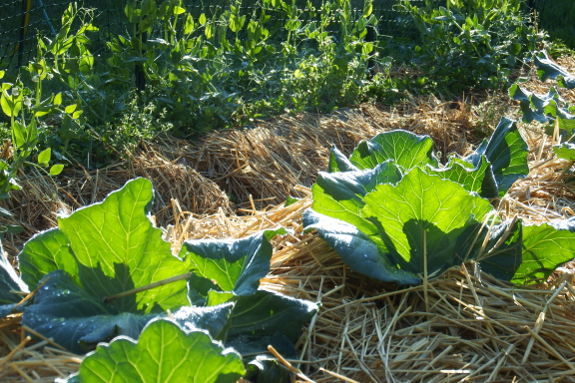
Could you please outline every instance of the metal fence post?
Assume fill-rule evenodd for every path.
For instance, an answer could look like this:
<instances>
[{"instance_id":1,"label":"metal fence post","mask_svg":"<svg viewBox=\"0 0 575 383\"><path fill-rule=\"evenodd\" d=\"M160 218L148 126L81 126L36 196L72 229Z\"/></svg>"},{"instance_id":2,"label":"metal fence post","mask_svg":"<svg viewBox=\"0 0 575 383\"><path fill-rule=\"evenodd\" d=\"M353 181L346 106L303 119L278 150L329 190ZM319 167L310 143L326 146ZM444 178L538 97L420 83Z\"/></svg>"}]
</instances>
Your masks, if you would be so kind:
<instances>
[{"instance_id":1,"label":"metal fence post","mask_svg":"<svg viewBox=\"0 0 575 383\"><path fill-rule=\"evenodd\" d=\"M22 18L21 27L19 32L18 53L18 67L21 67L23 58L25 38L26 37L27 29L30 17L31 0L22 0Z\"/></svg>"}]
</instances>

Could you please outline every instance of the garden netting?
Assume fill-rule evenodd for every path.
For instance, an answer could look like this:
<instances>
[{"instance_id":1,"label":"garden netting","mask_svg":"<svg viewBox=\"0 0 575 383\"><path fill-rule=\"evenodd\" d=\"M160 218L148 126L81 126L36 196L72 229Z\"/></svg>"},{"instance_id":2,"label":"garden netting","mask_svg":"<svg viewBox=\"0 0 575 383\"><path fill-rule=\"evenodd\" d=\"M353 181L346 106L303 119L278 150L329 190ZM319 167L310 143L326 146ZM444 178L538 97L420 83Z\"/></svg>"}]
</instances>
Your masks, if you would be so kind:
<instances>
[{"instance_id":1,"label":"garden netting","mask_svg":"<svg viewBox=\"0 0 575 383\"><path fill-rule=\"evenodd\" d=\"M25 64L35 57L37 46L37 36L43 36L49 38L58 32L62 14L72 1L54 0L3 0L0 5L0 68L15 68ZM123 12L128 0L86 0L77 4L81 6L94 9L94 23L99 29L99 33L93 39L91 50L96 54L105 51L105 43L112 37L122 33L125 29L132 27ZM391 36L403 38L414 38L417 32L408 14L394 7L400 0L374 0L373 5L374 13L379 20L378 29L370 38L375 39L379 36ZM183 5L196 18L203 14L209 17L216 16L228 7L229 2L225 0L184 0ZM263 6L260 0L244 0L239 3L242 13L250 16ZM281 13L268 8L267 13L281 26L287 20L282 20ZM363 0L352 1L352 6L360 13L363 7ZM301 10L307 7L309 1L297 0L296 3ZM322 7L322 1L313 0L309 3L316 7ZM407 0L417 5L424 5L424 0Z\"/></svg>"}]
</instances>

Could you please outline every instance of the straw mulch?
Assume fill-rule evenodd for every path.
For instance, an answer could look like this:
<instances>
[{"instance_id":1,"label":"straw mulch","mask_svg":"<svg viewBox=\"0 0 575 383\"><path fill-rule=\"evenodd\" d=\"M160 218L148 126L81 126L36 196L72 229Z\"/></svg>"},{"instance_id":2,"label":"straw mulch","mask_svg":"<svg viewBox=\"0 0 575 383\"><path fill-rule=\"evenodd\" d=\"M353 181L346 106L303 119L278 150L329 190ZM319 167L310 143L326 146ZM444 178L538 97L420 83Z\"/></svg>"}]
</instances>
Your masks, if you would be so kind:
<instances>
[{"instance_id":1,"label":"straw mulch","mask_svg":"<svg viewBox=\"0 0 575 383\"><path fill-rule=\"evenodd\" d=\"M302 233L301 214L311 203L309 187L318 171L326 166L330 142L348 154L359 140L389 129L402 128L431 135L442 154L456 151L463 154L477 141L478 120L487 116L477 114L476 109L460 101L442 102L433 98L407 100L391 109L364 104L360 110L344 110L333 116L308 114L282 117L249 130L232 130L210 135L193 144L171 138L163 138L143 148L133 161L96 172L71 169L56 186L37 173L23 178L22 183L27 185L11 208L23 222L27 216L29 231L54 226L56 210L67 211L97 200L135 174L145 175L154 181L159 201L153 211L165 214L160 220L176 251L185 239L242 237L262 229L281 225L291 230L290 234L275 239L271 273L262 282L262 287L319 303L320 308L299 341L300 359L285 362L297 376L297 382L454 382L467 380L477 382L575 382L575 338L570 337L570 329L575 318L575 299L571 264L557 272L553 281L541 286L520 288L494 279L477 271L472 263L455 267L442 275L426 279L422 285L400 290L351 272L328 246L313 233ZM520 216L527 221L542 222L571 217L574 193L563 171L567 162L553 158L551 143L536 130L521 129L529 143L531 172L527 178L517 183L499 204L503 217ZM47 382L76 370L80 361L78 357L58 351L55 345L27 343L16 317L4 319L0 324L0 382ZM287 195L298 195L303 198L290 206L264 207L284 200ZM14 236L9 250L16 251L21 245ZM498 103L487 100L480 106L499 107ZM497 121L486 125L492 130Z\"/></svg>"},{"instance_id":2,"label":"straw mulch","mask_svg":"<svg viewBox=\"0 0 575 383\"><path fill-rule=\"evenodd\" d=\"M438 277L427 279L422 285L400 290L395 286L374 281L350 271L332 249L315 235L301 232L301 213L312 204L309 196L287 207L280 206L266 212L254 211L252 216L223 219L191 219L189 225L206 228L205 234L210 237L231 236L241 237L262 229L280 225L291 229L293 233L276 240L271 274L262 281L262 287L319 303L320 309L299 341L300 359L290 361L292 371L298 374L298 381L329 382L339 381L356 382L575 382L575 340L571 329L575 316L575 293L573 264L559 269L550 283L533 287L519 287L496 279L477 270L474 263L454 267ZM182 240L198 236L183 229L173 231ZM219 224L206 227L205 220ZM298 191L309 195L309 191L300 187ZM538 173L534 172L529 176L536 178Z\"/></svg>"},{"instance_id":3,"label":"straw mulch","mask_svg":"<svg viewBox=\"0 0 575 383\"><path fill-rule=\"evenodd\" d=\"M302 196L293 186L297 185L312 186L318 171L326 168L329 156L329 149L332 144L349 155L361 140L370 139L378 133L396 129L403 129L431 136L437 144L436 149L445 154L454 151L464 153L474 141L473 115L469 106L461 102L443 102L432 96L423 98L414 98L403 101L392 107L385 107L374 104L364 104L358 109L343 109L332 115L323 115L304 113L293 116L287 115L257 124L253 129L219 131L202 138L199 142L191 143L171 138L162 138L155 143L157 150L173 160L184 162L218 184L233 200L236 208L251 208L250 195L257 209L281 203L289 196Z\"/></svg>"},{"instance_id":4,"label":"straw mulch","mask_svg":"<svg viewBox=\"0 0 575 383\"><path fill-rule=\"evenodd\" d=\"M68 214L77 208L100 201L109 193L122 187L126 181L139 176L153 180L155 191L153 210L157 224L161 226L166 226L174 221L174 212L185 211L189 214L202 215L212 214L221 211L226 214L231 214L232 210L228 197L217 184L203 176L197 171L184 164L169 161L152 147L145 145L140 152L130 161L118 163L101 170L87 170L81 167L66 169L64 176L53 181L35 168L28 169L26 174L22 174L19 180L22 190L12 193L11 199L3 201L2 205L14 214L13 218L2 218L0 222L24 226L24 233L18 236L9 236L3 243L6 251L12 255L17 254L26 240L37 232L57 225L57 213Z\"/></svg>"},{"instance_id":5,"label":"straw mulch","mask_svg":"<svg viewBox=\"0 0 575 383\"><path fill-rule=\"evenodd\" d=\"M366 103L358 109L344 109L332 115L322 115L303 113L296 116L285 116L259 123L254 129L230 130L214 132L193 143L171 137L162 136L152 143L144 143L137 154L129 161L121 162L99 170L92 170L70 166L54 181L36 169L31 168L18 179L23 190L12 194L12 199L0 203L15 214L13 219L0 218L0 223L21 225L26 229L22 234L8 237L4 242L5 251L16 256L25 241L37 232L55 226L57 212L68 213L79 207L102 200L108 193L119 188L128 180L137 176L143 176L152 180L156 191L154 210L158 225L165 226L185 218L185 214L208 215L221 210L225 214L255 208L259 210L283 202L289 196L303 196L293 187L297 185L312 186L318 171L326 168L329 156L329 148L333 144L348 155L361 139L369 139L381 132L400 128L431 136L437 144L435 149L444 154L454 151L464 154L475 141L474 114L469 105L458 101L443 102L432 96L405 100L391 108Z\"/></svg>"},{"instance_id":6,"label":"straw mulch","mask_svg":"<svg viewBox=\"0 0 575 383\"><path fill-rule=\"evenodd\" d=\"M421 285L402 290L366 278L348 270L335 252L314 234L301 232L301 213L311 205L311 199L307 197L287 207L279 206L266 212L255 211L249 216L225 218L217 214L205 217L191 216L171 232L175 247L186 239L198 236L198 230L203 230L202 237L241 237L262 229L283 225L293 233L274 240L276 251L272 259L272 273L262 281L262 287L319 303L321 308L303 334L298 345L300 359L287 361L298 377L296 382L451 382L460 381L489 382L575 382L575 339L571 335L571 327L575 317L575 293L571 269L562 269L557 279L545 288L520 288L475 271L473 263L453 268L437 278L431 278ZM0 361L5 368L0 381L43 382L76 369L81 359L43 344L26 347L17 330L8 333L1 332L6 348L11 350L9 355ZM298 188L301 193L310 193L303 188Z\"/></svg>"}]
</instances>

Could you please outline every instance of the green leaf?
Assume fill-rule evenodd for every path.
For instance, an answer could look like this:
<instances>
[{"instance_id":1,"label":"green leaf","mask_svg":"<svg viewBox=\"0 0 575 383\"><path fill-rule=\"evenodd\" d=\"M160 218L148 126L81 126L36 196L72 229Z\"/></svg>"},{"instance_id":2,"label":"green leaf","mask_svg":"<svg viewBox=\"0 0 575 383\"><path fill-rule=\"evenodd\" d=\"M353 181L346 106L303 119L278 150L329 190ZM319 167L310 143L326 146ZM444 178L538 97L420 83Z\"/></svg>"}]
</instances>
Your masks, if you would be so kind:
<instances>
[{"instance_id":1,"label":"green leaf","mask_svg":"<svg viewBox=\"0 0 575 383\"><path fill-rule=\"evenodd\" d=\"M235 303L229 302L220 305L207 307L185 306L172 313L171 318L177 322L183 329L190 331L196 329L207 330L212 338L220 340L224 340L230 324L229 319Z\"/></svg>"},{"instance_id":2,"label":"green leaf","mask_svg":"<svg viewBox=\"0 0 575 383\"><path fill-rule=\"evenodd\" d=\"M523 114L523 121L529 123L534 120L544 124L552 121L557 118L559 118L560 127L564 129L571 130L575 125L575 115L570 114L566 107L560 107L566 103L555 88L551 87L548 94L536 94L522 88L514 83L509 90L509 95L515 100L520 101L520 107Z\"/></svg>"},{"instance_id":3,"label":"green leaf","mask_svg":"<svg viewBox=\"0 0 575 383\"><path fill-rule=\"evenodd\" d=\"M357 201L361 201L363 196L375 189L376 185L388 183L397 183L403 175L393 160L387 160L379 164L372 169L350 171L331 173L319 172L316 182L316 185L323 190L327 190L330 196L337 201L348 200L353 199Z\"/></svg>"},{"instance_id":4,"label":"green leaf","mask_svg":"<svg viewBox=\"0 0 575 383\"><path fill-rule=\"evenodd\" d=\"M424 253L427 253L427 268L429 273L454 265L454 250L457 238L463 229L474 221L481 222L493 209L487 200L472 195L461 186L436 176L425 174L420 168L415 168L396 185L380 185L364 198L366 205L361 213L366 217L372 217L377 220L388 239L384 241L390 251L395 251L399 256L398 261L403 268L413 273L422 273L424 269Z\"/></svg>"},{"instance_id":5,"label":"green leaf","mask_svg":"<svg viewBox=\"0 0 575 383\"><path fill-rule=\"evenodd\" d=\"M479 255L478 252L483 243L485 237L484 233L479 237L469 258L478 260L482 271L486 272L501 280L511 281L522 262L522 248L523 234L521 221L519 220L511 226L511 222L507 222L494 226L489 239L486 244L486 254ZM469 236L467 240L468 241L476 236ZM468 248L468 244L464 244L463 248ZM495 245L500 242L497 248ZM464 234L461 238L465 239ZM503 238L506 234L507 238Z\"/></svg>"},{"instance_id":6,"label":"green leaf","mask_svg":"<svg viewBox=\"0 0 575 383\"><path fill-rule=\"evenodd\" d=\"M379 183L355 205L339 203L340 208L324 209L326 194L314 194L313 210L304 214L304 226L308 229L317 229L320 237L328 242L350 268L375 279L402 284L413 284L419 282L418 274L423 274L425 261L429 273L445 269L461 261L458 254L473 254L470 243L466 243L462 238L474 237L480 229L482 220L494 210L488 201L470 193L458 184L435 175L430 175L418 168L414 168L396 184ZM331 175L348 174L353 172L331 173ZM317 198L321 207L320 212L316 207Z\"/></svg>"},{"instance_id":7,"label":"green leaf","mask_svg":"<svg viewBox=\"0 0 575 383\"><path fill-rule=\"evenodd\" d=\"M194 20L192 15L187 13L184 25L184 34L188 35L192 33L194 29Z\"/></svg>"},{"instance_id":8,"label":"green leaf","mask_svg":"<svg viewBox=\"0 0 575 383\"><path fill-rule=\"evenodd\" d=\"M90 294L75 281L70 274L62 270L56 270L46 275L42 282L47 281L35 294L34 303L24 309L22 324L30 328L48 338L52 338L59 345L74 353L82 354L94 348L99 342L108 341L120 334L136 338L147 322L154 318L157 314L141 314L126 312L118 313L112 305L104 303Z\"/></svg>"},{"instance_id":9,"label":"green leaf","mask_svg":"<svg viewBox=\"0 0 575 383\"><path fill-rule=\"evenodd\" d=\"M170 244L162 239L162 231L153 226L148 214L153 196L153 191L150 181L139 178L127 182L123 188L108 195L104 201L79 209L67 218L58 219L60 229L67 237L79 265L80 280L87 291L96 296L102 298L188 272L189 265L172 255ZM165 309L188 304L185 281L178 281L136 294L136 299L119 300L119 308L123 311L139 311L150 312L155 304Z\"/></svg>"},{"instance_id":10,"label":"green leaf","mask_svg":"<svg viewBox=\"0 0 575 383\"><path fill-rule=\"evenodd\" d=\"M360 170L356 166L352 164L344 154L333 144L330 151L330 155L328 168L328 172L342 172L347 171Z\"/></svg>"},{"instance_id":11,"label":"green leaf","mask_svg":"<svg viewBox=\"0 0 575 383\"><path fill-rule=\"evenodd\" d=\"M529 91L520 87L519 85L513 84L509 89L508 93L511 98L520 102L520 107L523 115L522 120L527 123L531 123L533 120L543 123L547 123L549 119L543 112L543 110L538 110L534 105L532 109L531 98L539 98L543 96L539 95L536 95Z\"/></svg>"},{"instance_id":12,"label":"green leaf","mask_svg":"<svg viewBox=\"0 0 575 383\"><path fill-rule=\"evenodd\" d=\"M70 275L60 269L48 274L46 284L38 290L35 297L36 303L26 308L22 323L51 338L58 344L75 353L84 353L93 349L99 342L108 341L117 336L128 336L136 339L144 327L150 320L159 317L166 317L167 313L151 314L139 314L124 312L119 314L111 313L109 305L91 296L74 281ZM196 329L200 328L208 331L214 337L224 338L229 324L229 319L233 306L233 302L228 304L205 308L199 307L185 306L173 312L172 318L180 324L184 329Z\"/></svg>"},{"instance_id":13,"label":"green leaf","mask_svg":"<svg viewBox=\"0 0 575 383\"><path fill-rule=\"evenodd\" d=\"M534 60L535 65L538 69L538 73L542 82L549 78L552 79L560 79L560 85L568 89L575 89L575 77L570 75L570 73L565 69L561 67L551 60L548 55L546 51L541 51L536 53Z\"/></svg>"},{"instance_id":14,"label":"green leaf","mask_svg":"<svg viewBox=\"0 0 575 383\"><path fill-rule=\"evenodd\" d=\"M26 130L24 126L17 121L14 121L14 123L12 126L12 138L15 148L20 148L24 147L27 143L26 134Z\"/></svg>"},{"instance_id":15,"label":"green leaf","mask_svg":"<svg viewBox=\"0 0 575 383\"><path fill-rule=\"evenodd\" d=\"M573 134L575 130L575 115L566 114L562 108L558 108L557 110L556 119L557 122L560 130L564 130L568 133Z\"/></svg>"},{"instance_id":16,"label":"green leaf","mask_svg":"<svg viewBox=\"0 0 575 383\"><path fill-rule=\"evenodd\" d=\"M74 276L77 283L80 283L78 276L78 267L75 259L70 250L70 245L66 236L59 229L55 228L37 234L25 244L23 250L18 256L21 275L22 279L30 288L34 288L46 274L59 269L63 270Z\"/></svg>"},{"instance_id":17,"label":"green leaf","mask_svg":"<svg viewBox=\"0 0 575 383\"><path fill-rule=\"evenodd\" d=\"M523 261L514 276L512 282L519 284L526 284L546 281L548 277L558 266L575 258L575 219L570 220L523 227Z\"/></svg>"},{"instance_id":18,"label":"green leaf","mask_svg":"<svg viewBox=\"0 0 575 383\"><path fill-rule=\"evenodd\" d=\"M65 113L71 114L72 113L77 109L77 104L72 104L66 107L65 108Z\"/></svg>"},{"instance_id":19,"label":"green leaf","mask_svg":"<svg viewBox=\"0 0 575 383\"><path fill-rule=\"evenodd\" d=\"M62 164L54 164L50 169L49 174L52 176L56 176L60 174L63 170L65 166Z\"/></svg>"},{"instance_id":20,"label":"green leaf","mask_svg":"<svg viewBox=\"0 0 575 383\"><path fill-rule=\"evenodd\" d=\"M269 357L265 355L260 355L255 358L246 364L247 373L244 378L251 382L266 383L291 383L292 381L290 372L286 367L279 363L277 359Z\"/></svg>"},{"instance_id":21,"label":"green leaf","mask_svg":"<svg viewBox=\"0 0 575 383\"><path fill-rule=\"evenodd\" d=\"M180 256L191 263L191 269L196 275L214 282L221 290L234 293L241 296L253 294L259 286L259 280L269 273L270 261L273 249L268 240L279 234L286 234L285 229L281 228L274 230L266 230L242 239L206 240L185 241Z\"/></svg>"},{"instance_id":22,"label":"green leaf","mask_svg":"<svg viewBox=\"0 0 575 383\"><path fill-rule=\"evenodd\" d=\"M475 192L485 198L494 198L499 196L497 185L490 163L485 156L481 156L478 166L476 166L456 156L451 156L448 164L445 169L435 169L429 168L425 171L430 174L436 174L445 179L448 179L462 185L466 190Z\"/></svg>"},{"instance_id":23,"label":"green leaf","mask_svg":"<svg viewBox=\"0 0 575 383\"><path fill-rule=\"evenodd\" d=\"M125 323L126 317L133 322L135 318L145 318L146 314L189 305L186 280L165 284L103 303L104 298L187 273L190 268L189 264L172 255L170 244L161 239L162 231L152 226L148 213L153 194L150 181L140 178L127 182L123 188L110 194L103 202L79 209L68 217L59 219L59 229L36 236L27 243L22 254L23 261L22 276L32 284L47 272L50 277L49 286L54 283L49 293L37 295L21 321L44 336L65 337L56 341L66 343L69 349L77 350L81 348L80 342L92 344L108 339L116 322ZM44 310L51 307L55 309L52 320ZM56 268L62 268L74 274L74 278L62 270L50 271ZM73 269L70 253L74 256L77 272ZM58 326L56 320L67 324ZM143 327L144 320L138 321ZM68 296L73 291L75 296Z\"/></svg>"},{"instance_id":24,"label":"green leaf","mask_svg":"<svg viewBox=\"0 0 575 383\"><path fill-rule=\"evenodd\" d=\"M46 105L48 106L42 106L34 107L34 116L37 117L41 117L49 114L53 112L54 110L54 108L50 105Z\"/></svg>"},{"instance_id":25,"label":"green leaf","mask_svg":"<svg viewBox=\"0 0 575 383\"><path fill-rule=\"evenodd\" d=\"M187 11L183 8L178 6L174 6L173 10L173 14L176 15L178 15L186 12Z\"/></svg>"},{"instance_id":26,"label":"green leaf","mask_svg":"<svg viewBox=\"0 0 575 383\"><path fill-rule=\"evenodd\" d=\"M6 231L11 234L21 234L24 230L24 228L20 225L7 225L6 227Z\"/></svg>"},{"instance_id":27,"label":"green leaf","mask_svg":"<svg viewBox=\"0 0 575 383\"><path fill-rule=\"evenodd\" d=\"M384 246L378 235L377 227L371 222L362 216L360 212L364 205L363 197L374 189L378 184L387 183L397 183L401 178L401 173L395 164L388 160L371 169L333 173L320 172L312 189L314 201L313 208L316 212L348 222L370 237L380 246Z\"/></svg>"},{"instance_id":28,"label":"green leaf","mask_svg":"<svg viewBox=\"0 0 575 383\"><path fill-rule=\"evenodd\" d=\"M207 306L213 306L221 304L228 302L233 301L236 295L232 292L226 292L214 290L210 290L208 293Z\"/></svg>"},{"instance_id":29,"label":"green leaf","mask_svg":"<svg viewBox=\"0 0 575 383\"><path fill-rule=\"evenodd\" d=\"M521 136L514 121L505 118L502 118L488 142L484 140L475 153L463 159L472 163L477 167L481 161L481 156L485 156L491 164L493 173L496 181L500 196L503 196L516 180L524 177L529 173L529 169L527 161L528 150L528 146Z\"/></svg>"},{"instance_id":30,"label":"green leaf","mask_svg":"<svg viewBox=\"0 0 575 383\"><path fill-rule=\"evenodd\" d=\"M5 217L13 217L13 213L12 213L8 210L2 207L0 207L0 216ZM6 197L0 197L1 198L9 198L9 196L7 194Z\"/></svg>"},{"instance_id":31,"label":"green leaf","mask_svg":"<svg viewBox=\"0 0 575 383\"><path fill-rule=\"evenodd\" d=\"M0 96L0 105L4 113L9 117L17 117L20 111L22 105L23 97L23 93L20 89L18 96L13 95L17 90L17 88L12 89L12 94L9 94L7 90L11 88L10 84L4 83L2 86L2 93Z\"/></svg>"},{"instance_id":32,"label":"green leaf","mask_svg":"<svg viewBox=\"0 0 575 383\"><path fill-rule=\"evenodd\" d=\"M396 282L400 285L412 285L417 284L421 281L419 277L396 267L397 263L391 256L380 250L375 241L352 224L321 214L309 209L303 213L303 222L306 230L315 229L320 237L330 245L351 269L371 278L383 281L391 281Z\"/></svg>"},{"instance_id":33,"label":"green leaf","mask_svg":"<svg viewBox=\"0 0 575 383\"><path fill-rule=\"evenodd\" d=\"M284 207L287 207L301 200L302 199L294 197L288 196L287 196L285 204L284 202Z\"/></svg>"},{"instance_id":34,"label":"green leaf","mask_svg":"<svg viewBox=\"0 0 575 383\"><path fill-rule=\"evenodd\" d=\"M54 105L58 106L61 105L62 101L62 94L61 92L57 94L56 95L54 98Z\"/></svg>"},{"instance_id":35,"label":"green leaf","mask_svg":"<svg viewBox=\"0 0 575 383\"><path fill-rule=\"evenodd\" d=\"M296 342L301 335L301 327L308 322L318 309L317 305L309 301L294 298L268 291L259 290L250 296L238 297L230 318L231 324L228 331L226 344L231 346L243 354L249 349L250 353L257 352L267 352L266 342L261 342L262 339L268 340L277 337L276 333L280 334L290 342ZM254 348L254 344L260 346L258 351Z\"/></svg>"},{"instance_id":36,"label":"green leaf","mask_svg":"<svg viewBox=\"0 0 575 383\"><path fill-rule=\"evenodd\" d=\"M233 383L246 373L240 355L232 349L226 349L218 342L213 341L209 335L200 331L185 332L176 323L164 319L151 321L142 332L137 343L131 339L118 338L108 344L101 345L82 362L78 374L79 382L104 383L121 382L164 383L177 382L200 383Z\"/></svg>"},{"instance_id":37,"label":"green leaf","mask_svg":"<svg viewBox=\"0 0 575 383\"><path fill-rule=\"evenodd\" d=\"M565 159L569 161L575 161L575 144L567 142L564 142L559 145L553 146L553 150L557 157L560 158Z\"/></svg>"},{"instance_id":38,"label":"green leaf","mask_svg":"<svg viewBox=\"0 0 575 383\"><path fill-rule=\"evenodd\" d=\"M51 148L47 148L38 155L38 164L46 166L48 166L48 164L51 158Z\"/></svg>"},{"instance_id":39,"label":"green leaf","mask_svg":"<svg viewBox=\"0 0 575 383\"><path fill-rule=\"evenodd\" d=\"M434 167L438 167L438 162L432 152L433 146L433 140L428 136L420 136L407 131L399 130L379 134L369 141L361 141L350 157L350 162L357 167L361 169L374 168L379 164L387 160L394 160L396 164L405 169L408 170L416 166L421 166L430 165Z\"/></svg>"},{"instance_id":40,"label":"green leaf","mask_svg":"<svg viewBox=\"0 0 575 383\"><path fill-rule=\"evenodd\" d=\"M138 26L138 30L141 31L149 31L151 27L153 27L156 22L156 18L154 17L155 16L149 15L139 22Z\"/></svg>"},{"instance_id":41,"label":"green leaf","mask_svg":"<svg viewBox=\"0 0 575 383\"><path fill-rule=\"evenodd\" d=\"M34 148L38 139L38 132L37 128L36 119L31 119L31 120L25 130L26 138L26 142L25 147L30 149Z\"/></svg>"},{"instance_id":42,"label":"green leaf","mask_svg":"<svg viewBox=\"0 0 575 383\"><path fill-rule=\"evenodd\" d=\"M207 305L208 297L210 290L220 291L219 287L212 281L206 278L201 277L194 274L190 272L191 276L188 280L189 286L189 298L192 304L196 306L203 306Z\"/></svg>"},{"instance_id":43,"label":"green leaf","mask_svg":"<svg viewBox=\"0 0 575 383\"><path fill-rule=\"evenodd\" d=\"M5 91L0 97L0 105L3 111L6 116L11 117L13 116L13 111L14 105L10 97L10 95L9 97Z\"/></svg>"}]
</instances>

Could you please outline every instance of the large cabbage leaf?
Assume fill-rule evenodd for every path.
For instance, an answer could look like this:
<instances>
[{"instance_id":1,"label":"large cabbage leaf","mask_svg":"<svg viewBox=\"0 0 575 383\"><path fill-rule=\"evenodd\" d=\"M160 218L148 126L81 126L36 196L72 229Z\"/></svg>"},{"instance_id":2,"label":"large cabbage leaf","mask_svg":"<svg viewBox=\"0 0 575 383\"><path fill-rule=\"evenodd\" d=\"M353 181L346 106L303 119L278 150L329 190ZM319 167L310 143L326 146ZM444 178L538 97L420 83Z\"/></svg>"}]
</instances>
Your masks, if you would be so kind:
<instances>
[{"instance_id":1,"label":"large cabbage leaf","mask_svg":"<svg viewBox=\"0 0 575 383\"><path fill-rule=\"evenodd\" d=\"M474 153L464 159L478 167L479 167L483 156L485 156L491 165L491 169L495 178L497 185L499 196L503 196L509 189L515 181L526 176L529 172L527 159L528 153L528 146L521 136L514 121L504 118L502 118L489 140L484 140Z\"/></svg>"},{"instance_id":2,"label":"large cabbage leaf","mask_svg":"<svg viewBox=\"0 0 575 383\"><path fill-rule=\"evenodd\" d=\"M416 166L431 174L437 174L444 178L459 183L469 191L473 191L486 198L492 198L504 195L512 184L518 179L526 176L528 172L527 157L527 145L520 135L514 122L505 118L500 121L491 138L485 141L472 153L463 159L453 154L445 166L439 166L438 160L433 153L433 142L430 137L417 135L403 130L397 130L379 134L369 141L362 141L353 152L348 161L334 146L331 150L328 172L352 172L362 169L373 169L387 161L392 161L394 165L407 172Z\"/></svg>"},{"instance_id":3,"label":"large cabbage leaf","mask_svg":"<svg viewBox=\"0 0 575 383\"><path fill-rule=\"evenodd\" d=\"M295 349L293 345L301 335L302 326L309 321L318 309L317 304L268 291L259 290L250 296L238 297L232 310L226 344L245 354L267 351L267 345L271 344L279 350L281 354L287 357L295 357Z\"/></svg>"},{"instance_id":4,"label":"large cabbage leaf","mask_svg":"<svg viewBox=\"0 0 575 383\"><path fill-rule=\"evenodd\" d=\"M300 335L302 327L318 309L317 305L308 301L296 299L266 291L258 290L260 279L268 274L273 250L269 240L277 234L286 234L285 229L263 230L246 238L219 240L192 240L184 242L180 255L189 260L194 276L189 281L192 298L195 302L211 306L229 303L234 304L226 330L226 344L233 347L242 353L256 354L267 352L267 345L272 344L286 355L296 353L293 344Z\"/></svg>"},{"instance_id":5,"label":"large cabbage leaf","mask_svg":"<svg viewBox=\"0 0 575 383\"><path fill-rule=\"evenodd\" d=\"M545 282L551 273L560 265L571 260L575 259L575 218L567 221L560 221L538 225L524 226L523 243L523 262L518 269L513 278L513 282L520 284L540 282Z\"/></svg>"},{"instance_id":6,"label":"large cabbage leaf","mask_svg":"<svg viewBox=\"0 0 575 383\"><path fill-rule=\"evenodd\" d=\"M273 250L269 240L276 235L286 233L284 228L273 230L265 230L244 238L235 239L185 241L179 256L189 261L192 272L201 279L194 279L191 284L192 289L197 284L212 282L211 287L220 291L234 293L234 295L245 296L254 294L259 285L259 280L269 272L271 258ZM198 293L203 289L199 288Z\"/></svg>"},{"instance_id":7,"label":"large cabbage leaf","mask_svg":"<svg viewBox=\"0 0 575 383\"><path fill-rule=\"evenodd\" d=\"M80 366L78 373L70 377L66 382L73 383L113 383L117 382L158 383L182 382L193 383L234 383L246 373L240 355L235 351L212 339L209 334L198 330L186 332L178 324L168 320L153 320L144 328L137 342L127 337L118 337L108 344L100 344L95 351L87 356Z\"/></svg>"},{"instance_id":8,"label":"large cabbage leaf","mask_svg":"<svg viewBox=\"0 0 575 383\"><path fill-rule=\"evenodd\" d=\"M433 140L428 136L420 136L404 130L396 130L389 132L382 133L367 141L361 141L353 152L349 159L352 164L360 169L374 168L381 163L391 159L399 166L406 170L410 169L417 166L421 167L426 165L437 166L438 162L432 151L433 149Z\"/></svg>"},{"instance_id":9,"label":"large cabbage leaf","mask_svg":"<svg viewBox=\"0 0 575 383\"><path fill-rule=\"evenodd\" d=\"M453 265L453 252L458 235L472 222L482 222L493 209L488 201L471 194L458 184L427 174L416 167L396 185L383 184L364 197L365 205L362 215L376 219L388 251L392 251L398 255L397 259L404 269L417 273L423 271L423 262L427 262L431 271Z\"/></svg>"},{"instance_id":10,"label":"large cabbage leaf","mask_svg":"<svg viewBox=\"0 0 575 383\"><path fill-rule=\"evenodd\" d=\"M372 192L379 183L396 183L401 179L402 175L398 168L393 162L388 160L378 165L374 169L370 169L333 173L320 172L312 189L314 197L314 211L331 217L335 217L353 225L374 240L378 242L377 228L374 224L360 213L365 204L363 199L367 193Z\"/></svg>"},{"instance_id":11,"label":"large cabbage leaf","mask_svg":"<svg viewBox=\"0 0 575 383\"><path fill-rule=\"evenodd\" d=\"M415 284L426 269L429 274L443 270L466 259L474 259L479 255L478 249L488 231L481 223L493 213L493 209L487 200L467 191L463 186L435 175L431 175L416 167L395 183L380 183L368 193L352 195L338 190L344 183L331 182L331 188L313 187L314 204L304 215L304 224L307 229L316 229L319 235L334 248L350 268L376 279L401 284ZM520 261L515 241L500 249L499 257L511 257L513 261L506 272L511 277ZM356 180L361 180L363 171L330 173L331 178L341 177L349 179L353 174L357 174ZM355 198L362 203L351 204L344 198ZM499 239L491 236L487 241L494 244ZM475 241L468 240L477 237ZM515 231L521 229L516 226ZM320 174L319 179L325 174Z\"/></svg>"},{"instance_id":12,"label":"large cabbage leaf","mask_svg":"<svg viewBox=\"0 0 575 383\"><path fill-rule=\"evenodd\" d=\"M476 165L458 157L457 155L450 156L448 164L444 168L436 169L427 168L427 173L436 174L445 179L451 180L462 185L466 190L474 192L486 198L494 198L499 196L497 185L491 164L485 155L481 155Z\"/></svg>"},{"instance_id":13,"label":"large cabbage leaf","mask_svg":"<svg viewBox=\"0 0 575 383\"><path fill-rule=\"evenodd\" d=\"M66 218L59 218L59 228L38 235L29 241L20 255L22 278L33 287L43 277L46 282L30 306L24 309L23 324L75 352L84 352L86 348L117 335L135 336L152 316L148 315L190 304L185 280L164 284L106 302L104 298L187 273L189 269L188 263L171 254L170 244L161 238L161 230L154 227L147 213L153 197L153 191L150 181L141 178L127 182L123 188L110 194L104 201L78 210Z\"/></svg>"},{"instance_id":14,"label":"large cabbage leaf","mask_svg":"<svg viewBox=\"0 0 575 383\"><path fill-rule=\"evenodd\" d=\"M30 287L36 286L49 272L57 270L63 270L67 272L80 284L78 273L78 265L76 260L71 252L70 244L65 234L58 227L36 234L33 238L26 242L22 251L19 255L19 265L23 281Z\"/></svg>"}]
</instances>

